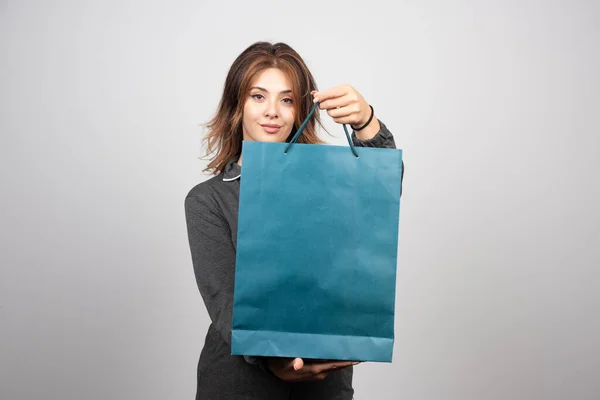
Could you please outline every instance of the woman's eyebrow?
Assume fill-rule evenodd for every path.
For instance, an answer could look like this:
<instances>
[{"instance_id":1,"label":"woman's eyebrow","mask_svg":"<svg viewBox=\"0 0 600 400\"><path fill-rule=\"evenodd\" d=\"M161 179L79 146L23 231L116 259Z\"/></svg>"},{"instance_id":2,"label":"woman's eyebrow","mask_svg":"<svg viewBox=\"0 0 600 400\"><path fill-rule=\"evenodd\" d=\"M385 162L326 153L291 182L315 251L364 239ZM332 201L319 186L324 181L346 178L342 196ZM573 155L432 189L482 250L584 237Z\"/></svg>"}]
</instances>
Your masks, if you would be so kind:
<instances>
[{"instance_id":1,"label":"woman's eyebrow","mask_svg":"<svg viewBox=\"0 0 600 400\"><path fill-rule=\"evenodd\" d=\"M257 89L263 91L267 93L269 93L269 91L264 88L256 86L249 88L252 89ZM292 90L283 90L285 91L281 91L280 94L287 93L292 93Z\"/></svg>"}]
</instances>

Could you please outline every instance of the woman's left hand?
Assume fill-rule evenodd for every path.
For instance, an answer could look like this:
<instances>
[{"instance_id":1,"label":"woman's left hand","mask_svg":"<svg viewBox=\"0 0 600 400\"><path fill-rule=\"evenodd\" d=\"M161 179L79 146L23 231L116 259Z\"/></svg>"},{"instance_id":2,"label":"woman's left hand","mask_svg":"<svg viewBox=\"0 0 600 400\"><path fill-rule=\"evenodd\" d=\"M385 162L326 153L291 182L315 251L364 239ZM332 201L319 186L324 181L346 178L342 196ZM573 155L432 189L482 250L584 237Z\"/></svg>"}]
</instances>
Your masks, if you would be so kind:
<instances>
[{"instance_id":1,"label":"woman's left hand","mask_svg":"<svg viewBox=\"0 0 600 400\"><path fill-rule=\"evenodd\" d=\"M327 110L328 115L332 117L335 122L341 124L348 124L355 127L360 127L366 123L369 119L371 114L371 109L368 103L356 89L346 83L329 89L322 92L315 91L311 92L314 102L319 102L319 109ZM356 134L363 140L374 136L379 131L380 127L376 117L374 117L366 128Z\"/></svg>"}]
</instances>

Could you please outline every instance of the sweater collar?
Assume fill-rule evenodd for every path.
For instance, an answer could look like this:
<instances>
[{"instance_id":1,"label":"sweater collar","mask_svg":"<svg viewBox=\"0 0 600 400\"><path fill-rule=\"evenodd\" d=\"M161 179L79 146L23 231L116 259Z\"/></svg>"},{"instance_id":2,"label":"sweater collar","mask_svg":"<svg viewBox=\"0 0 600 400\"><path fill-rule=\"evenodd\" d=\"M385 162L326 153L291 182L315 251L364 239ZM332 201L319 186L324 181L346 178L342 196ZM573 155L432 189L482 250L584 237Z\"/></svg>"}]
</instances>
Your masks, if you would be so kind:
<instances>
[{"instance_id":1,"label":"sweater collar","mask_svg":"<svg viewBox=\"0 0 600 400\"><path fill-rule=\"evenodd\" d=\"M236 156L230 160L224 168L223 181L229 182L234 181L240 179L241 175L241 167L237 163L239 156Z\"/></svg>"}]
</instances>

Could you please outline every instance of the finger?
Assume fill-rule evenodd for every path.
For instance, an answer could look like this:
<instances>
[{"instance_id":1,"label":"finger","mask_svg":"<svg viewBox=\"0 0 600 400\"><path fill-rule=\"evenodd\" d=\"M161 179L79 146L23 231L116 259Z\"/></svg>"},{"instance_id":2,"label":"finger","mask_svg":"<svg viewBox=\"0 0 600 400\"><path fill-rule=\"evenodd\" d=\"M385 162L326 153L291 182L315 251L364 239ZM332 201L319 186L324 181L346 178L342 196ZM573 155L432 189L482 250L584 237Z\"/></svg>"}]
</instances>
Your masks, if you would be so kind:
<instances>
[{"instance_id":1,"label":"finger","mask_svg":"<svg viewBox=\"0 0 600 400\"><path fill-rule=\"evenodd\" d=\"M333 121L339 124L353 125L357 125L358 123L358 119L356 115L357 114L351 114L347 116L337 117L333 117Z\"/></svg>"},{"instance_id":2,"label":"finger","mask_svg":"<svg viewBox=\"0 0 600 400\"><path fill-rule=\"evenodd\" d=\"M344 368L353 365L355 365L355 362L351 361L333 361L335 362L331 362L315 364L312 367L312 371L314 374L318 374L331 370Z\"/></svg>"},{"instance_id":3,"label":"finger","mask_svg":"<svg viewBox=\"0 0 600 400\"><path fill-rule=\"evenodd\" d=\"M326 372L330 372L334 370L338 370L346 368L360 364L360 362L348 362L341 365L336 365L335 367L325 371Z\"/></svg>"},{"instance_id":4,"label":"finger","mask_svg":"<svg viewBox=\"0 0 600 400\"><path fill-rule=\"evenodd\" d=\"M324 380L328 375L328 373L326 372L318 374L314 378L317 380Z\"/></svg>"},{"instance_id":5,"label":"finger","mask_svg":"<svg viewBox=\"0 0 600 400\"><path fill-rule=\"evenodd\" d=\"M303 368L304 364L302 358L295 358L292 363L293 369L297 371Z\"/></svg>"},{"instance_id":6,"label":"finger","mask_svg":"<svg viewBox=\"0 0 600 400\"><path fill-rule=\"evenodd\" d=\"M319 108L322 109L334 109L354 105L358 106L358 98L350 94L346 94L346 95L339 97L329 99L324 101L320 101Z\"/></svg>"},{"instance_id":7,"label":"finger","mask_svg":"<svg viewBox=\"0 0 600 400\"><path fill-rule=\"evenodd\" d=\"M327 110L328 115L334 118L341 118L350 116L354 116L354 120L358 118L360 114L360 109L358 104L351 104L338 108L334 108Z\"/></svg>"},{"instance_id":8,"label":"finger","mask_svg":"<svg viewBox=\"0 0 600 400\"><path fill-rule=\"evenodd\" d=\"M352 112L348 113L348 111L341 109L335 109L333 110L328 110L327 112L333 119L335 123L342 124L356 125L364 123L363 119L360 112Z\"/></svg>"},{"instance_id":9,"label":"finger","mask_svg":"<svg viewBox=\"0 0 600 400\"><path fill-rule=\"evenodd\" d=\"M315 102L319 101L320 102L326 101L326 100L343 96L348 93L348 87L345 85L341 85L326 90L326 91L313 93L313 95Z\"/></svg>"}]
</instances>

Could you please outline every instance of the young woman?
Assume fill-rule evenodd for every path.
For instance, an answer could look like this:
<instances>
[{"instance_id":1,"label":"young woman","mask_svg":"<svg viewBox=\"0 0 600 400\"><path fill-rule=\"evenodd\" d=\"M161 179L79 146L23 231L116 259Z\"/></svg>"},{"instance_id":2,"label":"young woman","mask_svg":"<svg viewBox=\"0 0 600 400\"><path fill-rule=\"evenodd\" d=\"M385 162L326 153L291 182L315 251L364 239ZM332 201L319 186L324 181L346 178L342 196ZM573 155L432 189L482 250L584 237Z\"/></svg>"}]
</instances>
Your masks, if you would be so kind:
<instances>
[{"instance_id":1,"label":"young woman","mask_svg":"<svg viewBox=\"0 0 600 400\"><path fill-rule=\"evenodd\" d=\"M185 210L189 241L196 280L211 321L198 364L197 399L341 399L353 398L352 377L354 363L342 361L318 362L296 358L271 358L232 356L230 350L240 182L242 169L242 141L283 142L290 140L316 101L336 123L350 125L353 129L352 139L355 146L382 147L395 148L394 138L384 124L374 116L374 110L351 85L341 85L319 93L313 77L303 60L291 47L283 43L256 42L239 55L230 68L216 115L207 125L209 132L207 138L208 154L215 154L206 170L212 172L214 177L193 187L185 198ZM299 143L317 144L322 142L317 136L316 125L322 123L317 111L300 137Z\"/></svg>"}]
</instances>

